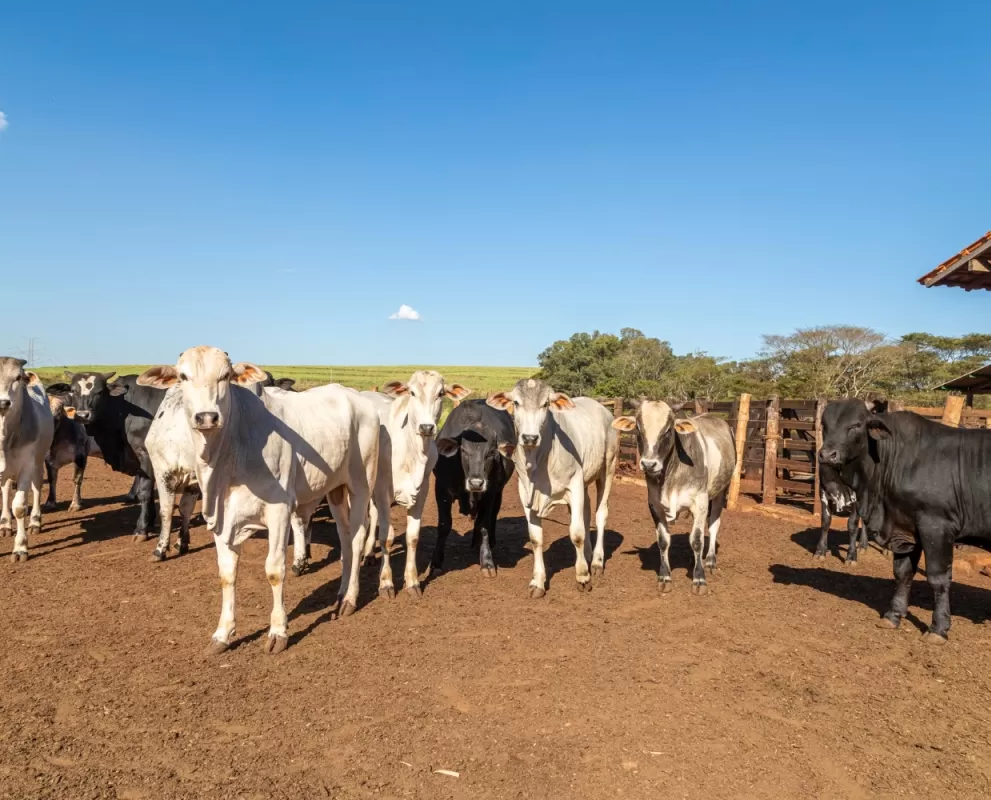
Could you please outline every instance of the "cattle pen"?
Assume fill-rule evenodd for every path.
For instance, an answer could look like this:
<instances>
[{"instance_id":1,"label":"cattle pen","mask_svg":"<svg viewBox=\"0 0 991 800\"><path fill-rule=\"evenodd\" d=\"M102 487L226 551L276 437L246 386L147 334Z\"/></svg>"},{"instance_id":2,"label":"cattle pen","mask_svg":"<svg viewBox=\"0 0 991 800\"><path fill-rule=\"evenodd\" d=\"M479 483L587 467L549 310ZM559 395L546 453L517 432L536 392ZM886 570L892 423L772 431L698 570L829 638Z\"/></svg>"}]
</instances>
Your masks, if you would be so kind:
<instances>
[{"instance_id":1,"label":"cattle pen","mask_svg":"<svg viewBox=\"0 0 991 800\"><path fill-rule=\"evenodd\" d=\"M729 509L735 509L741 494L752 496L765 506L783 502L820 514L819 470L816 454L822 442L821 418L828 399L783 399L777 396L759 400L743 393L733 401L691 400L681 406L677 416L685 418L706 412L726 419L735 435L737 461L729 495ZM991 409L976 409L966 405L964 396L949 394L943 407L908 406L893 400L888 409L909 411L952 427L975 428L991 428ZM638 455L635 433L621 433L620 474L630 477L638 474ZM622 397L599 398L599 402L611 409L616 417L634 412L635 401Z\"/></svg>"}]
</instances>

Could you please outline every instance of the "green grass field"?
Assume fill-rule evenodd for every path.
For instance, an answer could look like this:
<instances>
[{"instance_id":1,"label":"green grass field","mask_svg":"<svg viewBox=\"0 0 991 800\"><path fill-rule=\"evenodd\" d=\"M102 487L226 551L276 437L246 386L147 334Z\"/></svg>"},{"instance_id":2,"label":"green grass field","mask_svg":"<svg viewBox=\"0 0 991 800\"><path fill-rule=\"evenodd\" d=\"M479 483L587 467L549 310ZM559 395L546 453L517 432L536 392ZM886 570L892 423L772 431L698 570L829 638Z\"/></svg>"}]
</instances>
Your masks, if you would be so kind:
<instances>
[{"instance_id":1,"label":"green grass field","mask_svg":"<svg viewBox=\"0 0 991 800\"><path fill-rule=\"evenodd\" d=\"M460 366L433 367L413 366L280 366L268 365L262 367L277 377L290 377L297 381L296 388L301 389L329 383L336 383L362 390L384 385L393 380L406 380L416 369L435 369L442 373L448 383L459 383L472 390L472 397L483 397L492 392L511 388L516 381L534 374L538 370L528 367L482 367ZM119 375L133 374L143 372L150 365L78 365L63 367L46 367L34 369L46 384L64 380L63 372L97 371L104 372L114 371Z\"/></svg>"}]
</instances>

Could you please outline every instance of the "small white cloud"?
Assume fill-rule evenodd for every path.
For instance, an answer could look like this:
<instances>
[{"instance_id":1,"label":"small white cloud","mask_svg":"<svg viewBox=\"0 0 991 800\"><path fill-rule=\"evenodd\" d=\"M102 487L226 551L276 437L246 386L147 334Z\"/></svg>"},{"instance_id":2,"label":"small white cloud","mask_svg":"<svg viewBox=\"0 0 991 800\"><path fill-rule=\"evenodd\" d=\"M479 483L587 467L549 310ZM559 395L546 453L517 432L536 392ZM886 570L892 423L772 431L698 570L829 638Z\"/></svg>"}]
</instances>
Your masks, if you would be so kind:
<instances>
[{"instance_id":1,"label":"small white cloud","mask_svg":"<svg viewBox=\"0 0 991 800\"><path fill-rule=\"evenodd\" d=\"M0 132L4 131L8 127L9 123L6 116L4 112L0 111Z\"/></svg>"},{"instance_id":2,"label":"small white cloud","mask_svg":"<svg viewBox=\"0 0 991 800\"><path fill-rule=\"evenodd\" d=\"M421 315L417 311L407 304L402 304L397 312L391 315L388 319L392 320L422 321Z\"/></svg>"}]
</instances>

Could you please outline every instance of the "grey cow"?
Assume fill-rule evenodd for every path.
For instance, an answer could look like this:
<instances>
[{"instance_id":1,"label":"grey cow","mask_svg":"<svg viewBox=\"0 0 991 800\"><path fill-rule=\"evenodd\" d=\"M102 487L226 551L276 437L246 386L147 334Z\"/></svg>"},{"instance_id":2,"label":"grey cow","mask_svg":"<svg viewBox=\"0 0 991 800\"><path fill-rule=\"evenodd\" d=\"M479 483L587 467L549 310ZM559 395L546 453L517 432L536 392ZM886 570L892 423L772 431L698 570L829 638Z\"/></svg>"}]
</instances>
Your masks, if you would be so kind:
<instances>
[{"instance_id":1,"label":"grey cow","mask_svg":"<svg viewBox=\"0 0 991 800\"><path fill-rule=\"evenodd\" d=\"M675 413L681 406L672 407L661 401L642 401L635 416L618 417L612 426L621 431L636 431L641 468L647 480L649 508L656 527L657 541L661 556L658 577L660 592L669 592L672 587L668 553L670 542L668 527L683 509L691 509L693 521L690 543L695 556L692 594L707 594L705 567L715 572L717 537L735 460L733 435L728 424L722 419L704 414L688 420L675 420ZM709 532L709 547L703 567L703 547L706 526Z\"/></svg>"}]
</instances>

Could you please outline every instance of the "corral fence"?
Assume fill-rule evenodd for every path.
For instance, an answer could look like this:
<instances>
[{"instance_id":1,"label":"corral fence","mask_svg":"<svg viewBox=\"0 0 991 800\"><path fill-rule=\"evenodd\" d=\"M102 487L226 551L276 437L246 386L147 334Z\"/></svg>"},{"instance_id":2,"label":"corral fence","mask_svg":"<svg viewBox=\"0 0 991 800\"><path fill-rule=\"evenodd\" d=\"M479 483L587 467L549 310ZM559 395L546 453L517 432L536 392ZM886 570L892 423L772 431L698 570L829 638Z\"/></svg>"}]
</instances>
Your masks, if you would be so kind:
<instances>
[{"instance_id":1,"label":"corral fence","mask_svg":"<svg viewBox=\"0 0 991 800\"><path fill-rule=\"evenodd\" d=\"M744 394L732 401L689 401L676 415L682 419L706 412L726 419L734 433L736 444L736 464L729 494L729 508L736 508L741 493L752 496L764 504L787 503L806 507L817 515L820 511L819 475L817 453L822 441L821 420L827 399L782 399L777 397L761 400ZM890 410L907 410L950 426L969 428L991 428L991 410L965 407L963 396L949 395L943 408L906 406L893 401L889 406ZM630 476L638 473L638 455L635 434L622 433L619 472ZM633 402L625 398L597 398L617 416L634 413Z\"/></svg>"}]
</instances>

